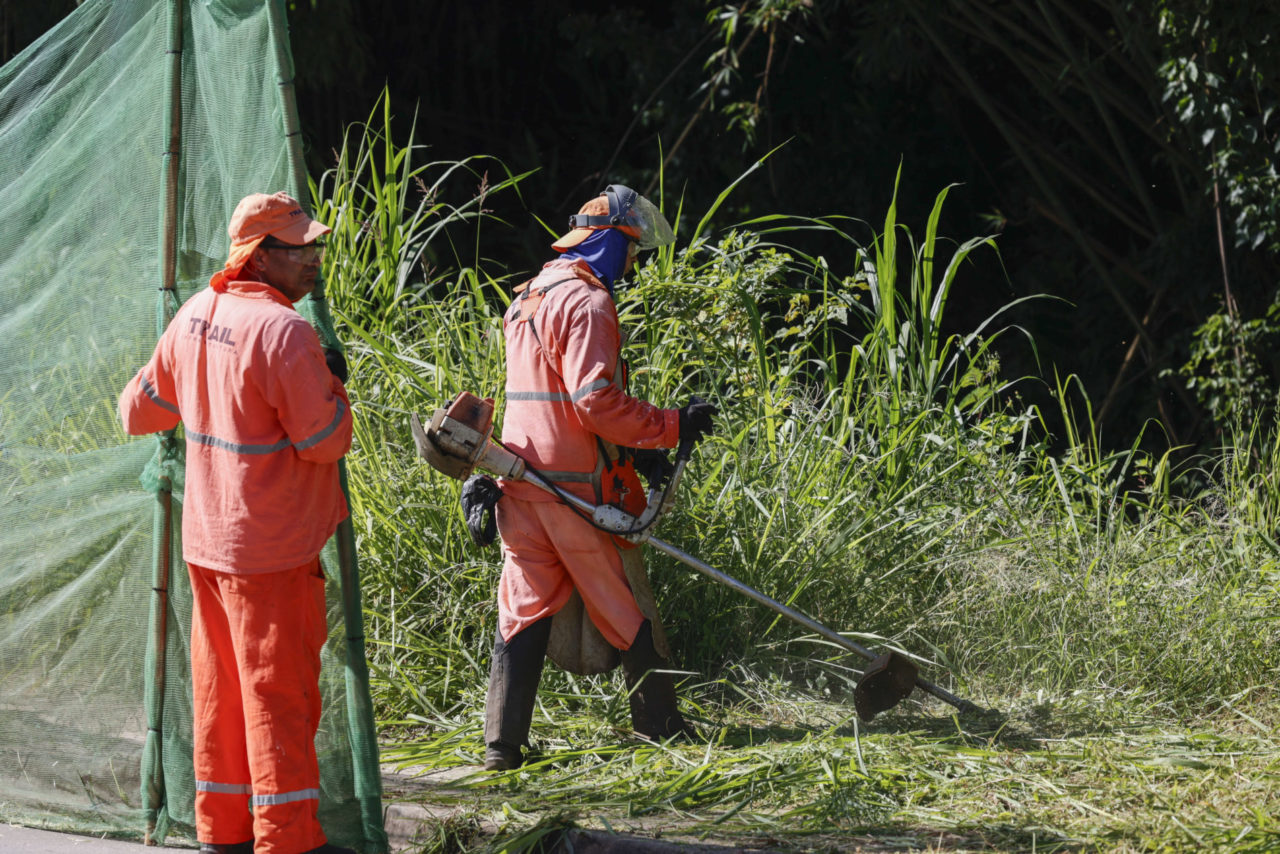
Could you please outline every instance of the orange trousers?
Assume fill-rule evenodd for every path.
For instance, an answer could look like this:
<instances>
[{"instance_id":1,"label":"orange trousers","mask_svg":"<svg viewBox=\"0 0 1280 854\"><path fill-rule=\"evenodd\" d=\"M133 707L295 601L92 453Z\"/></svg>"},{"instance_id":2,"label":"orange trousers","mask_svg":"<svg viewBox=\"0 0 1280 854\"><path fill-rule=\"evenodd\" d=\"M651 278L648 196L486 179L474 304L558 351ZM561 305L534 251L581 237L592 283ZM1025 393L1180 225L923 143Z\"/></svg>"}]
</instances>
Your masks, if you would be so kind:
<instances>
[{"instance_id":1,"label":"orange trousers","mask_svg":"<svg viewBox=\"0 0 1280 854\"><path fill-rule=\"evenodd\" d=\"M290 570L247 575L230 574L188 565L193 593L191 640L194 724L195 808L197 837L202 842L229 844L255 839L255 854L300 854L327 843L318 821L319 771L314 742L321 710L319 691L320 651L327 636L323 574L318 559Z\"/></svg>"},{"instance_id":2,"label":"orange trousers","mask_svg":"<svg viewBox=\"0 0 1280 854\"><path fill-rule=\"evenodd\" d=\"M498 590L499 631L506 642L528 626L560 611L576 587L589 617L608 643L620 650L629 650L645 618L628 583L619 550L611 535L598 530L569 507L558 502L525 501L506 494L496 506L496 520L501 536L504 561Z\"/></svg>"}]
</instances>

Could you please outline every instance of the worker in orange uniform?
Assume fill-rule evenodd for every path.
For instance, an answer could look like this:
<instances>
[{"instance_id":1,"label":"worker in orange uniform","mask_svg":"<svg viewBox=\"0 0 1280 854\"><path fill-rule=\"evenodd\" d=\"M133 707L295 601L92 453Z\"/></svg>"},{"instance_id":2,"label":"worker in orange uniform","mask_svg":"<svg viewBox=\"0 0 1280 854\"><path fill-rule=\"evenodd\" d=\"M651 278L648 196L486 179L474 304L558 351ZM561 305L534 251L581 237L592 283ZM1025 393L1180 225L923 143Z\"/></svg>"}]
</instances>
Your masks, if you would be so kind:
<instances>
[{"instance_id":1,"label":"worker in orange uniform","mask_svg":"<svg viewBox=\"0 0 1280 854\"><path fill-rule=\"evenodd\" d=\"M613 287L632 266L639 251L675 241L669 225L654 205L624 185L612 185L570 218L571 230L552 245L562 254L519 290L504 318L507 374L502 442L558 487L593 503L614 503L637 515L646 504L636 472L636 457L653 462L654 449L675 447L682 439L694 443L711 430L715 407L696 398L684 409L662 409L627 394ZM573 508L529 482L503 480L495 514L504 557L498 595L499 618L486 703L485 768L502 771L522 764L541 670L556 619L566 623L564 609L586 615L581 623L564 627L573 635L582 630L601 636L612 659L574 672L599 672L621 662L630 694L632 724L638 734L657 740L689 730L679 711L670 674L653 672L668 667L669 653L637 549L596 527Z\"/></svg>"},{"instance_id":2,"label":"worker in orange uniform","mask_svg":"<svg viewBox=\"0 0 1280 854\"><path fill-rule=\"evenodd\" d=\"M193 595L191 635L197 832L203 854L355 853L328 843L318 821L319 773L314 741L320 717L320 650L327 636L324 578L317 555L348 511L337 464L351 446L352 422L341 353L323 350L316 333L292 305L315 288L328 227L308 217L294 198L278 193L249 195L238 204L230 221L231 249L223 270L182 306L159 341L151 359L122 392L118 406L126 432L137 435L185 426L186 466L182 535Z\"/></svg>"}]
</instances>

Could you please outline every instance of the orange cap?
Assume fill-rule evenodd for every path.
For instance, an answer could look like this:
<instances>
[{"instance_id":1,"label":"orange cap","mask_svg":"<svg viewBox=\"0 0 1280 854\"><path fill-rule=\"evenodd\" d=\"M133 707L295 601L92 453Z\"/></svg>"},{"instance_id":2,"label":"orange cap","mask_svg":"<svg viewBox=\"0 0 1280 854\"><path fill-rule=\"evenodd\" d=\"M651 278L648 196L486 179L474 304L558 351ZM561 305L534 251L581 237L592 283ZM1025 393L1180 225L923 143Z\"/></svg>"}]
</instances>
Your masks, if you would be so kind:
<instances>
[{"instance_id":1,"label":"orange cap","mask_svg":"<svg viewBox=\"0 0 1280 854\"><path fill-rule=\"evenodd\" d=\"M640 235L639 229L632 226L622 226L600 225L574 228L553 243L552 247L559 251L563 251L579 244L597 230L608 228L616 228L634 238L639 239ZM602 194L587 201L578 211L578 215L595 216L608 216L610 212L610 205L606 194Z\"/></svg>"},{"instance_id":2,"label":"orange cap","mask_svg":"<svg viewBox=\"0 0 1280 854\"><path fill-rule=\"evenodd\" d=\"M225 290L225 284L238 276L256 248L266 236L271 236L285 243L300 245L306 244L331 231L329 227L313 219L304 212L299 202L284 192L271 194L253 193L241 200L233 212L228 228L231 244L229 255L223 269L211 278L210 285L215 291Z\"/></svg>"}]
</instances>

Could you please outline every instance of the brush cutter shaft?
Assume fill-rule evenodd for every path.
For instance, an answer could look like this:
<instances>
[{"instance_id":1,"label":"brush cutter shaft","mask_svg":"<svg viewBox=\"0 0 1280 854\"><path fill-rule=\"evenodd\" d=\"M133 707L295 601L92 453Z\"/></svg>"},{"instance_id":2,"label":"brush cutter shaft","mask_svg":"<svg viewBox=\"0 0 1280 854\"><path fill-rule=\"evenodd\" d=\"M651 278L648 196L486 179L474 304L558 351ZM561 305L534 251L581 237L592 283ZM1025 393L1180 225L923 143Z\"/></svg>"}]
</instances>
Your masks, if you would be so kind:
<instances>
[{"instance_id":1,"label":"brush cutter shaft","mask_svg":"<svg viewBox=\"0 0 1280 854\"><path fill-rule=\"evenodd\" d=\"M865 647L841 635L801 613L734 578L716 569L678 548L652 537L649 542L656 549L686 564L723 585L750 598L869 661L875 660L876 655Z\"/></svg>"},{"instance_id":2,"label":"brush cutter shaft","mask_svg":"<svg viewBox=\"0 0 1280 854\"><path fill-rule=\"evenodd\" d=\"M416 416L411 416L411 425L419 453L440 471L454 478L465 478L475 466L515 480L523 480L540 487L582 511L597 527L614 532L636 543L648 542L656 549L688 565L719 583L748 597L869 662L878 657L868 649L677 548L650 535L653 524L672 507L676 490L694 445L693 441L683 441L677 450L675 467L663 491L651 490L646 510L638 519L611 505L597 506L557 488L554 484L528 469L521 457L490 442L492 403L464 393L452 403L449 410L437 409L429 429L423 429ZM965 713L980 711L977 706L954 695L933 683L916 676L914 686Z\"/></svg>"},{"instance_id":3,"label":"brush cutter shaft","mask_svg":"<svg viewBox=\"0 0 1280 854\"><path fill-rule=\"evenodd\" d=\"M652 547L676 559L725 586L750 598L798 624L869 661L875 660L877 656L867 648L826 627L800 612L775 600L767 595L720 571L678 548L655 537L648 537L646 541ZM951 705L963 713L971 713L981 711L976 705L953 694L932 682L918 676L914 684L923 691ZM569 493L557 493L588 514L596 514L598 507ZM523 479L553 492L551 485L531 472L525 471Z\"/></svg>"},{"instance_id":4,"label":"brush cutter shaft","mask_svg":"<svg viewBox=\"0 0 1280 854\"><path fill-rule=\"evenodd\" d=\"M679 549L652 536L648 541L650 546L686 564L721 584L750 598L798 624L869 661L873 661L877 656L867 648L826 627L800 612L785 605ZM953 694L922 677L917 677L914 684L923 691L951 705L964 713L980 711L976 705Z\"/></svg>"}]
</instances>

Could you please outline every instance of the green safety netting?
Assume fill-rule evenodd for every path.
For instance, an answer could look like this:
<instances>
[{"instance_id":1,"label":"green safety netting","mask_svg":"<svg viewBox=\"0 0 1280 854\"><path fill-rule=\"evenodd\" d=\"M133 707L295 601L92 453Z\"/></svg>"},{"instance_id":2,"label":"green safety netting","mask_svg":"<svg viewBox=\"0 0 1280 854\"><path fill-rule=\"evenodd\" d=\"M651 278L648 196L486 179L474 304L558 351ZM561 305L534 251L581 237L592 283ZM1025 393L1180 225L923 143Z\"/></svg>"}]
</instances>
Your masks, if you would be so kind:
<instances>
[{"instance_id":1,"label":"green safety netting","mask_svg":"<svg viewBox=\"0 0 1280 854\"><path fill-rule=\"evenodd\" d=\"M114 409L118 392L148 357L162 327L182 301L204 286L228 253L226 224L237 201L249 192L283 190L305 200L285 15L279 0L90 0L0 70L0 819L34 826L164 840L192 836L191 699L187 648L190 596L181 556L182 436L131 438L123 434ZM353 542L348 523L326 548L331 634L323 659L324 713L317 741L322 773L321 819L332 841L371 853L385 851L377 757L367 683ZM322 297L299 306L329 343L334 335Z\"/></svg>"}]
</instances>

